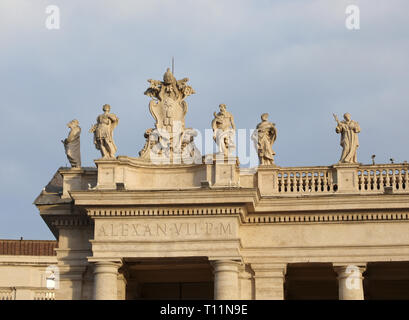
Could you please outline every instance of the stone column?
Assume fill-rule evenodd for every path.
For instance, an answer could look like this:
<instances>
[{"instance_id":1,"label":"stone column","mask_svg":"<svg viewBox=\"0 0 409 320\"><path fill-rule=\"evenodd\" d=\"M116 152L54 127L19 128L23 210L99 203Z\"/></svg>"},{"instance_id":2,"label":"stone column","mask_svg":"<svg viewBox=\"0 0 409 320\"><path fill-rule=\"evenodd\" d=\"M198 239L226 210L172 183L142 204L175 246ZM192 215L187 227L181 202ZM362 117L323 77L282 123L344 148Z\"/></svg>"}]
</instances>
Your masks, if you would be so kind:
<instances>
[{"instance_id":1,"label":"stone column","mask_svg":"<svg viewBox=\"0 0 409 320\"><path fill-rule=\"evenodd\" d=\"M127 270L119 270L119 272L117 280L118 285L117 299L120 300L126 300L126 291L128 274Z\"/></svg>"},{"instance_id":2,"label":"stone column","mask_svg":"<svg viewBox=\"0 0 409 320\"><path fill-rule=\"evenodd\" d=\"M240 299L243 300L253 300L254 298L254 284L252 272L249 266L245 265L241 265L239 268L239 285Z\"/></svg>"},{"instance_id":3,"label":"stone column","mask_svg":"<svg viewBox=\"0 0 409 320\"><path fill-rule=\"evenodd\" d=\"M214 277L214 300L232 300L239 299L239 281L238 277L239 271L239 267L240 263L232 260L218 260L212 262Z\"/></svg>"},{"instance_id":4,"label":"stone column","mask_svg":"<svg viewBox=\"0 0 409 320\"><path fill-rule=\"evenodd\" d=\"M362 275L365 270L366 266L364 265L354 265L351 264L347 265L334 265L334 269L338 276L339 296L339 300L364 300L363 281L363 277Z\"/></svg>"},{"instance_id":5,"label":"stone column","mask_svg":"<svg viewBox=\"0 0 409 320\"><path fill-rule=\"evenodd\" d=\"M86 268L81 265L59 265L58 267L60 272L58 284L56 282L55 300L82 300L82 288L83 274Z\"/></svg>"},{"instance_id":6,"label":"stone column","mask_svg":"<svg viewBox=\"0 0 409 320\"><path fill-rule=\"evenodd\" d=\"M118 270L120 266L120 263L109 261L99 261L94 263L94 292L93 296L94 300L118 300Z\"/></svg>"},{"instance_id":7,"label":"stone column","mask_svg":"<svg viewBox=\"0 0 409 320\"><path fill-rule=\"evenodd\" d=\"M284 300L284 286L286 270L286 264L271 264L258 263L254 264L250 264L255 274L255 300Z\"/></svg>"}]
</instances>

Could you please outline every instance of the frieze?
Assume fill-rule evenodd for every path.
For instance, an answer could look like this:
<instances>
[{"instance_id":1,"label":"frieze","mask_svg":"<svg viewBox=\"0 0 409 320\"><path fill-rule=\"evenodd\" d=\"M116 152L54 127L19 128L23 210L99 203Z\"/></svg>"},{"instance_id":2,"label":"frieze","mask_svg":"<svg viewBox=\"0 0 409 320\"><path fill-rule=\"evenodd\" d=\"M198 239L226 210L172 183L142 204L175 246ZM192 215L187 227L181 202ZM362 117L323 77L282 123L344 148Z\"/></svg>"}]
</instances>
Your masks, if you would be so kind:
<instances>
[{"instance_id":1,"label":"frieze","mask_svg":"<svg viewBox=\"0 0 409 320\"><path fill-rule=\"evenodd\" d=\"M204 219L200 218L192 219L171 219L167 221L160 221L157 219L127 219L124 221L120 221L112 219L97 219L95 222L95 240L132 240L130 239L151 241L162 240L172 240L195 239L229 239L238 237L238 218L226 218Z\"/></svg>"}]
</instances>

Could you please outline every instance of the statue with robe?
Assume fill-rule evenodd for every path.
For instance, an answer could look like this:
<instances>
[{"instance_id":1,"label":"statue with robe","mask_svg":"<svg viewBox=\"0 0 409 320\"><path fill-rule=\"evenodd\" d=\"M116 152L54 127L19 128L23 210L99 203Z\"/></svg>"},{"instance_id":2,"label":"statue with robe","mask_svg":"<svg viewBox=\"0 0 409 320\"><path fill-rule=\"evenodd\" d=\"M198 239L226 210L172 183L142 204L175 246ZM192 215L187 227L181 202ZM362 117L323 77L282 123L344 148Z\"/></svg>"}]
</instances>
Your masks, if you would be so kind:
<instances>
[{"instance_id":1,"label":"statue with robe","mask_svg":"<svg viewBox=\"0 0 409 320\"><path fill-rule=\"evenodd\" d=\"M75 119L66 124L70 131L67 138L61 141L64 146L66 155L70 163L72 168L80 168L81 166L80 140L81 129L79 126L79 121Z\"/></svg>"},{"instance_id":2,"label":"statue with robe","mask_svg":"<svg viewBox=\"0 0 409 320\"><path fill-rule=\"evenodd\" d=\"M258 154L259 160L260 165L274 165L274 159L275 153L272 148L277 136L277 131L274 123L268 122L268 113L261 114L261 122L257 126L255 130L252 135L252 139L254 143Z\"/></svg>"},{"instance_id":3,"label":"statue with robe","mask_svg":"<svg viewBox=\"0 0 409 320\"><path fill-rule=\"evenodd\" d=\"M357 148L359 147L358 134L361 130L358 122L351 119L351 115L345 112L343 121L339 121L336 115L334 113L334 117L337 123L336 132L337 133L341 134L341 140L340 144L343 149L341 157L339 163L348 163L350 164L357 163Z\"/></svg>"},{"instance_id":4,"label":"statue with robe","mask_svg":"<svg viewBox=\"0 0 409 320\"><path fill-rule=\"evenodd\" d=\"M234 138L236 129L233 116L230 112L226 111L226 104L220 104L219 106L220 112L218 113L214 112L214 118L212 122L213 138L218 148L219 153L224 155L226 157L230 156L233 152L235 148Z\"/></svg>"},{"instance_id":5,"label":"statue with robe","mask_svg":"<svg viewBox=\"0 0 409 320\"><path fill-rule=\"evenodd\" d=\"M97 123L92 126L89 132L94 134L94 143L97 150L100 150L103 159L115 158L115 154L117 150L116 146L113 139L113 131L118 124L119 120L115 114L110 113L110 105L106 104L103 107L104 113L97 117Z\"/></svg>"}]
</instances>

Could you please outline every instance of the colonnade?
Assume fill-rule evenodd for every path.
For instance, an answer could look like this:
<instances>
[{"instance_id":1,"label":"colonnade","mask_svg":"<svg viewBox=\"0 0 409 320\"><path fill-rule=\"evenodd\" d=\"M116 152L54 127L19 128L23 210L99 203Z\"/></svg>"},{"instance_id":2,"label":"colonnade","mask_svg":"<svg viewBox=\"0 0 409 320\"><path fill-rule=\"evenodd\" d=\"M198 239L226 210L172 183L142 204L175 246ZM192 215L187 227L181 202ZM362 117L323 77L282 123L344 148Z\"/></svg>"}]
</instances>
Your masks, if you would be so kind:
<instances>
[{"instance_id":1,"label":"colonnade","mask_svg":"<svg viewBox=\"0 0 409 320\"><path fill-rule=\"evenodd\" d=\"M286 269L286 264L275 264L258 263L250 265L253 271L254 285L254 293L253 297L257 300L280 300L284 299L284 288ZM214 276L214 300L230 300L241 299L240 280L241 262L232 260L216 260L211 262ZM118 282L120 263L113 261L99 261L94 263L94 291L93 298L96 300L114 300L118 299ZM364 300L363 281L363 275L366 265L362 264L358 265L352 264L334 264L334 269L337 274L339 293L339 300Z\"/></svg>"}]
</instances>

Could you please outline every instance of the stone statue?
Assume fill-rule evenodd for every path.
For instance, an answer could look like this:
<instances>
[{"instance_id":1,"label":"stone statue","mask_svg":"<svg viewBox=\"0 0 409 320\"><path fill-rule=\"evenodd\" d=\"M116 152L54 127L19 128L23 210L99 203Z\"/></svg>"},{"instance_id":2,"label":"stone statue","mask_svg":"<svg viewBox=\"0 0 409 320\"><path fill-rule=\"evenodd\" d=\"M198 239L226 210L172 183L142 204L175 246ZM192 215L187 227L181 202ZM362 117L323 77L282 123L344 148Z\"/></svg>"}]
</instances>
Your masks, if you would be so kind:
<instances>
[{"instance_id":1,"label":"stone statue","mask_svg":"<svg viewBox=\"0 0 409 320\"><path fill-rule=\"evenodd\" d=\"M97 117L97 123L92 126L89 132L94 134L94 143L97 149L101 151L102 158L115 158L115 154L117 150L116 146L113 139L113 131L118 124L119 120L115 114L110 114L110 105L106 104L103 107L104 113Z\"/></svg>"},{"instance_id":2,"label":"stone statue","mask_svg":"<svg viewBox=\"0 0 409 320\"><path fill-rule=\"evenodd\" d=\"M81 129L79 126L78 120L74 119L67 124L67 127L70 128L70 131L67 138L61 141L64 145L66 155L70 163L72 168L80 168L81 166L80 140Z\"/></svg>"},{"instance_id":3,"label":"stone statue","mask_svg":"<svg viewBox=\"0 0 409 320\"><path fill-rule=\"evenodd\" d=\"M197 134L192 134L192 129L185 129L185 118L188 107L185 98L195 93L192 87L187 85L188 77L177 81L168 67L163 77L163 81L149 79L150 87L146 90L144 94L152 98L149 104L149 109L151 114L155 120L155 128L146 130L144 136L146 140L144 147L139 153L141 159L157 163L163 162L180 161L176 159L186 158L186 155L192 154L195 159L202 159L197 154L198 150L194 145L193 139Z\"/></svg>"},{"instance_id":4,"label":"stone statue","mask_svg":"<svg viewBox=\"0 0 409 320\"><path fill-rule=\"evenodd\" d=\"M345 112L343 121L339 121L336 115L334 113L334 117L337 123L336 132L341 134L341 141L340 145L342 146L343 150L339 163L357 163L357 149L359 145L358 136L359 131L360 133L360 127L358 122L351 120L351 115Z\"/></svg>"},{"instance_id":5,"label":"stone statue","mask_svg":"<svg viewBox=\"0 0 409 320\"><path fill-rule=\"evenodd\" d=\"M212 122L213 138L216 143L218 147L218 151L226 157L230 156L233 152L235 148L234 139L236 127L235 127L233 115L226 110L226 104L219 104L220 112L218 113L214 112L214 118Z\"/></svg>"},{"instance_id":6,"label":"stone statue","mask_svg":"<svg viewBox=\"0 0 409 320\"><path fill-rule=\"evenodd\" d=\"M154 126L158 129L164 129L171 134L175 130L174 126L179 126L183 132L185 124L185 117L188 107L185 98L195 93L192 87L191 87L186 84L189 80L187 77L180 80L176 80L169 67L163 77L163 81L149 79L150 87L146 90L144 94L152 98L149 104L150 111L156 122Z\"/></svg>"},{"instance_id":7,"label":"stone statue","mask_svg":"<svg viewBox=\"0 0 409 320\"><path fill-rule=\"evenodd\" d=\"M194 142L194 137L198 135L197 131L191 128L187 128L184 132L182 136L181 143L181 152L182 158L184 161L184 163L195 163L197 164L202 162L201 152L199 150L196 146Z\"/></svg>"},{"instance_id":8,"label":"stone statue","mask_svg":"<svg viewBox=\"0 0 409 320\"><path fill-rule=\"evenodd\" d=\"M277 135L277 131L274 123L268 122L268 113L261 114L261 122L257 126L255 130L252 135L252 140L254 141L255 147L258 153L260 165L274 165L274 160L275 152L271 149L276 139Z\"/></svg>"}]
</instances>

